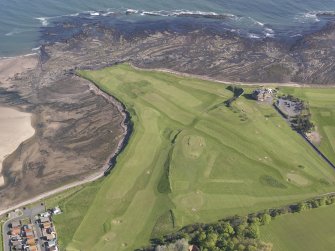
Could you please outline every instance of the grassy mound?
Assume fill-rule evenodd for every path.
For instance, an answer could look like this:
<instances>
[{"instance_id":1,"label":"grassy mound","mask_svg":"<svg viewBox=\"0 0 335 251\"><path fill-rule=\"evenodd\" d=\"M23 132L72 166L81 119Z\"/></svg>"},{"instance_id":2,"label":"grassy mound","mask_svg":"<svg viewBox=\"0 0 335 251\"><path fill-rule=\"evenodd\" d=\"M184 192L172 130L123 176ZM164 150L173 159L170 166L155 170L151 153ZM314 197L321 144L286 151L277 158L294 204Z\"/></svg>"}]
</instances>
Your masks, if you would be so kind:
<instances>
[{"instance_id":1,"label":"grassy mound","mask_svg":"<svg viewBox=\"0 0 335 251\"><path fill-rule=\"evenodd\" d=\"M110 175L97 185L94 195L94 199L84 205L89 207L83 214L81 219L71 226L72 241L67 245L67 250L129 250L146 245L151 237L160 235L179 227L196 222L210 222L233 214L246 214L253 211L284 205L334 189L335 176L332 169L306 144L302 138L290 129L288 125L273 109L270 105L260 104L242 96L229 107L223 103L232 96L226 85L191 78L177 77L169 74L135 70L126 64L97 71L81 71L81 75L95 83L104 91L113 95L123 102L131 114L134 126L134 131L128 144ZM292 171L309 182L302 187L288 180L286 175ZM67 202L82 208L82 196L75 196ZM247 92L251 92L250 88L243 88ZM170 221L173 214L173 225Z\"/></svg>"}]
</instances>

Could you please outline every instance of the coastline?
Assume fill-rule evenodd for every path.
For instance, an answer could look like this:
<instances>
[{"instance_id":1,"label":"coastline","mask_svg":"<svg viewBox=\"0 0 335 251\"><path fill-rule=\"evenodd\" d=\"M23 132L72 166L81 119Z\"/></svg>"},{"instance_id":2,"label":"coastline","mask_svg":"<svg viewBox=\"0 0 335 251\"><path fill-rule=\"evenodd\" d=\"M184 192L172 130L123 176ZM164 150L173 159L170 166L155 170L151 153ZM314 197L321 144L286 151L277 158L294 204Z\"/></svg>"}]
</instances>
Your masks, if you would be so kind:
<instances>
[{"instance_id":1,"label":"coastline","mask_svg":"<svg viewBox=\"0 0 335 251\"><path fill-rule=\"evenodd\" d=\"M111 169L116 163L116 159L119 154L124 148L131 133L131 124L129 115L122 104L111 96L108 95L98 88L91 82L84 79L85 78L74 77L81 81L87 81L89 87L88 91L94 93L95 96L99 96L117 108L118 112L123 118L120 125L123 129L123 133L118 136L118 143L116 148L107 158L103 167L100 167L98 172L92 173L87 176L82 178L78 181L72 182L61 186L41 194L36 195L29 199L15 205L11 205L3 208L0 211L0 215L4 214L19 207L36 202L42 199L61 192L80 185L97 180L108 174ZM3 81L1 82L0 87L5 89L9 89L13 78L19 77L21 73L28 71L39 64L39 61L31 67L27 67L31 62L29 58L32 57L35 61L36 54L31 55L24 55L0 60L0 67L1 65L1 61L10 61L9 65L14 62L20 65L22 64L26 67L22 67L23 71L14 71L19 68L11 67L9 68L11 73L14 72L9 78L5 78L6 71L1 72ZM22 113L22 106L12 106L9 104L4 104L7 108L5 109L12 109ZM30 112L30 121L31 127L35 129L37 125L36 120L33 124L32 118L35 114ZM20 142L19 145L23 144L33 136L36 132L34 129L34 133L30 138ZM2 182L2 177L1 175L0 180ZM14 152L17 151L15 147ZM0 184L1 189L2 184Z\"/></svg>"},{"instance_id":2,"label":"coastline","mask_svg":"<svg viewBox=\"0 0 335 251\"><path fill-rule=\"evenodd\" d=\"M129 121L130 120L129 115L126 111L122 103L121 103L113 97L107 94L98 88L94 83L90 82L90 90L97 95L101 96L109 102L113 104L118 107L119 111L123 114L124 118L122 125L124 132L122 136L122 140L119 142L117 150L113 153L107 158L106 163L100 172L91 175L80 181L75 182L59 187L55 189L42 194L38 195L33 198L19 203L19 204L0 210L0 216L21 207L34 203L51 196L65 191L72 188L92 182L104 177L114 166L116 162L116 159L122 151L126 145L128 139L131 134L131 127Z\"/></svg>"},{"instance_id":3,"label":"coastline","mask_svg":"<svg viewBox=\"0 0 335 251\"><path fill-rule=\"evenodd\" d=\"M99 58L99 64L95 63L93 55L89 54L85 57L80 58L81 54L72 54L70 49L68 55L65 55L66 50L62 50L62 45L64 49L68 44L70 48L79 49L75 47L71 47L71 42L70 42L66 41L66 43L59 43L55 50L53 52L52 44L49 44L49 51L45 52L53 58L55 54L57 63L50 63L46 62L46 67L39 56L38 58L39 53L34 53L13 57L8 57L0 58L0 63L3 63L7 61L7 65L10 65L4 72L0 72L0 80L1 84L0 87L5 86L10 90L11 79L20 80L20 72L17 71L25 72L37 67L39 64L43 64L44 69L40 70L46 75L37 75L37 77L42 76L46 78L49 82L45 84L44 81L41 85L53 85L53 81L60 80L60 76L65 77L61 80L64 80L66 75L70 78L77 69L84 69L87 65L88 67L97 65L97 68L107 67L110 61ZM81 177L81 180L69 184L68 180L62 184L66 185L58 187L54 185L56 189L37 195L33 198L19 204L20 206L23 203L29 204L32 200L35 201L50 196L54 194L85 183L93 181L102 177L107 174L115 164L117 155L124 149L131 134L131 120L123 104L113 97L105 93L97 87L94 83L91 82L87 85L90 92L94 93L94 95L99 96L106 100L109 103L113 104L121 115L123 119L120 125L122 129L122 134L117 135L118 141L116 149L113 153L110 153L103 166L100 166L99 172L91 174L85 177ZM334 88L335 84L322 85L318 84L310 84L294 82L251 82L246 80L246 82L238 81L225 81L224 78L227 75L217 75L220 76L225 76L219 79L207 76L205 71L200 71L201 75L193 74L193 72L197 73L197 67L190 73L184 73L183 70L187 72L187 68L174 68L181 71L166 69L172 66L160 61L157 68L151 68L156 65L154 61L147 65L144 57L135 58L135 61L128 59L132 53L130 49L129 53L113 55L114 54L108 55L113 59L119 59L120 63L124 57L129 64L137 70L163 72L181 76L194 78L226 84L250 86L282 86L302 88L304 87L319 88ZM161 49L158 42L158 38L163 38L158 36L156 43L158 48L153 47L153 52L149 48L147 52L148 58L152 53L156 53L154 49ZM187 33L183 39L181 34L176 40L172 34L170 38L177 43L179 37L182 42L187 42ZM233 37L224 38L217 38L218 45L219 44L225 45L227 39L233 39ZM72 66L70 63L61 65L63 59L65 62L68 58L72 60ZM85 35L84 38L79 38L85 45L85 41L89 44L90 40L86 40ZM204 34L205 41L213 37L207 34ZM10 61L16 61L18 65L14 66L11 65ZM68 174L69 180L73 181L73 177ZM49 75L47 75L48 70L53 72ZM164 54L156 56L159 58L164 56ZM194 57L198 57L200 55L195 54ZM142 64L136 64L139 62L145 62ZM86 65L82 62L88 61ZM76 42L76 37L72 42ZM118 45L114 45L117 50ZM30 79L31 80L30 84L35 81ZM195 64L201 64L201 61ZM82 102L80 100L73 102ZM206 50L203 54L207 54ZM167 66L167 68L159 68ZM33 78L36 76L28 76ZM66 91L62 94L66 95ZM70 161L67 165L71 165ZM3 209L0 213L4 213ZM94 42L96 45L96 41L92 41ZM221 72L218 69L217 72ZM49 121L45 121L46 124ZM83 55L85 55L83 50Z\"/></svg>"},{"instance_id":4,"label":"coastline","mask_svg":"<svg viewBox=\"0 0 335 251\"><path fill-rule=\"evenodd\" d=\"M32 114L26 112L18 111L18 109L5 107L0 106L0 141L6 143L0 145L0 187L5 186L5 180L2 174L3 163L8 155L12 154L19 146L19 145L33 137L35 134L35 129L32 124Z\"/></svg>"}]
</instances>

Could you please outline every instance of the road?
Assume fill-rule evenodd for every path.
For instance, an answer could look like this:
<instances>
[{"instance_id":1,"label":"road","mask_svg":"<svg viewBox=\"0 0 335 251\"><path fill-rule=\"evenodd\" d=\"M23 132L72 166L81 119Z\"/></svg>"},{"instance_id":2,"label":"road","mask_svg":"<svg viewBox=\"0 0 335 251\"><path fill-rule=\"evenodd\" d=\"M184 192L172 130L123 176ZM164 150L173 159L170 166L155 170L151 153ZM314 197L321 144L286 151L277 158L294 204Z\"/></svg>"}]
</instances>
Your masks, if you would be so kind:
<instances>
[{"instance_id":1,"label":"road","mask_svg":"<svg viewBox=\"0 0 335 251\"><path fill-rule=\"evenodd\" d=\"M33 198L20 203L14 206L3 209L0 211L0 215L2 215L21 207L34 203L51 196L67 190L96 180L104 176L104 170L103 172L88 177L83 180L72 183L56 189L47 192L39 195Z\"/></svg>"}]
</instances>

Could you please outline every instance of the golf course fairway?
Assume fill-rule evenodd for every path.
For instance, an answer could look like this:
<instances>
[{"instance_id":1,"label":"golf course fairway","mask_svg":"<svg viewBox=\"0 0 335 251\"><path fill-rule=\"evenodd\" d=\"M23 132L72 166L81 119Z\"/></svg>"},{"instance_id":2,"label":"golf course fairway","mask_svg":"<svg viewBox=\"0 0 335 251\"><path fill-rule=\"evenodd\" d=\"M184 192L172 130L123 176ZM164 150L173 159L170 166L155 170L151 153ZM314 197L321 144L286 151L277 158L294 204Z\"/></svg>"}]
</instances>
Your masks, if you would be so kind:
<instances>
[{"instance_id":1,"label":"golf course fairway","mask_svg":"<svg viewBox=\"0 0 335 251\"><path fill-rule=\"evenodd\" d=\"M117 163L109 175L102 180L93 183L71 196L62 204L65 213L55 218L56 226L59 230L68 222L73 223L67 226L68 239L62 243L67 250L133 250L148 244L150 238L165 234L188 224L199 222L210 222L235 214L244 215L248 213L292 203L334 190L335 178L334 172L303 139L296 133L289 126L270 104L260 103L241 95L229 108L223 103L234 95L224 84L206 81L193 78L179 77L172 74L137 70L126 64L95 71L80 71L79 75L93 82L103 91L115 97L124 104L131 117L133 125L133 132L125 149L118 158ZM244 88L245 93L250 93L255 88Z\"/></svg>"}]
</instances>

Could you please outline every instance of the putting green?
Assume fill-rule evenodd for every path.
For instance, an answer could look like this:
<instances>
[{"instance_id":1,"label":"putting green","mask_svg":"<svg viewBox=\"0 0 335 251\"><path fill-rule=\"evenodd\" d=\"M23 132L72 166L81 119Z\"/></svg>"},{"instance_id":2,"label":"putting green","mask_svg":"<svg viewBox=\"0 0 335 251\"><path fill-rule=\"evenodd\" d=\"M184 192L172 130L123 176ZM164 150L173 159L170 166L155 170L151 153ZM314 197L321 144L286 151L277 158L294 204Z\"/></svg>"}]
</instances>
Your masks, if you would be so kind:
<instances>
[{"instance_id":1,"label":"putting green","mask_svg":"<svg viewBox=\"0 0 335 251\"><path fill-rule=\"evenodd\" d=\"M258 103L241 96L229 109L223 103L232 96L226 85L191 78L179 77L163 73L135 70L126 64L97 71L81 71L80 74L93 82L106 92L114 96L124 103L131 115L134 126L134 131L128 144L110 175L96 185L96 192L87 196L93 199L83 214L72 227L71 241L64 242L67 250L131 250L148 244L149 239L168 232L190 223L214 221L229 215L242 214L295 202L319 194L334 190L335 177L334 172L297 133L293 132L286 123L274 110L272 106ZM79 205L82 196L75 196L68 200ZM288 180L287 173L294 173L294 182ZM66 224L66 214L63 221L60 215L57 224ZM246 93L253 91L247 88Z\"/></svg>"}]
</instances>

